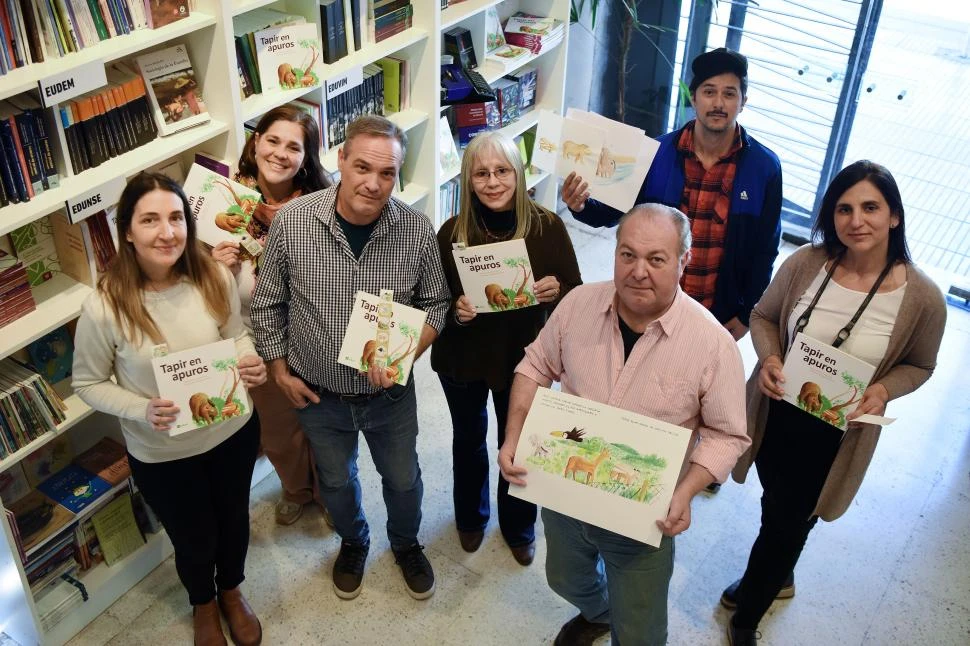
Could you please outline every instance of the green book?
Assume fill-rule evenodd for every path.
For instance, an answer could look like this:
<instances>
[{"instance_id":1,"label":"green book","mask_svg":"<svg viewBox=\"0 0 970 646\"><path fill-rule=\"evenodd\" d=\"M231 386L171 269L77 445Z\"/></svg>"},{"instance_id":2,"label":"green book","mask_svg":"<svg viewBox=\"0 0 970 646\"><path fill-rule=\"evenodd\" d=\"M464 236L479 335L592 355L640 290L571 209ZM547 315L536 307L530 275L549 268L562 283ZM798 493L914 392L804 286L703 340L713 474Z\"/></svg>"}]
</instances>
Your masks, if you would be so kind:
<instances>
[{"instance_id":1,"label":"green book","mask_svg":"<svg viewBox=\"0 0 970 646\"><path fill-rule=\"evenodd\" d=\"M104 40L108 39L110 35L99 8L97 0L87 0L87 4L93 20L99 39Z\"/></svg>"}]
</instances>

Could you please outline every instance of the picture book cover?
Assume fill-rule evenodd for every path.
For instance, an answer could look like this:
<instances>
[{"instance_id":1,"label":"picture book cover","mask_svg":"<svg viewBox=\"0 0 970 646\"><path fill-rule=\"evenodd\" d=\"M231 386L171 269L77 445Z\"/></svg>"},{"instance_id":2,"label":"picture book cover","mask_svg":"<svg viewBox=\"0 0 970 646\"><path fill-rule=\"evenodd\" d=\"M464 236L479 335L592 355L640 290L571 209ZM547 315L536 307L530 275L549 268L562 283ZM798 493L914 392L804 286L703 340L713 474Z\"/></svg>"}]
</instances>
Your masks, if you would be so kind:
<instances>
[{"instance_id":1,"label":"picture book cover","mask_svg":"<svg viewBox=\"0 0 970 646\"><path fill-rule=\"evenodd\" d=\"M386 376L402 386L407 383L426 316L426 312L393 301L393 291L383 290L379 297L362 291L358 291L339 353L338 363L365 373L374 362L384 367Z\"/></svg>"},{"instance_id":2,"label":"picture book cover","mask_svg":"<svg viewBox=\"0 0 970 646\"><path fill-rule=\"evenodd\" d=\"M535 281L525 242L522 238L506 241L452 250L464 293L472 303L476 313L502 312L536 305L537 301L532 287Z\"/></svg>"},{"instance_id":3,"label":"picture book cover","mask_svg":"<svg viewBox=\"0 0 970 646\"><path fill-rule=\"evenodd\" d=\"M30 484L20 463L15 463L3 471L0 471L0 501L2 501L3 505L8 507L13 503L27 495L31 490Z\"/></svg>"},{"instance_id":4,"label":"picture book cover","mask_svg":"<svg viewBox=\"0 0 970 646\"><path fill-rule=\"evenodd\" d=\"M104 559L109 567L113 565L141 547L145 542L135 518L130 494L125 493L116 498L92 515L92 521Z\"/></svg>"},{"instance_id":5,"label":"picture book cover","mask_svg":"<svg viewBox=\"0 0 970 646\"><path fill-rule=\"evenodd\" d=\"M74 463L89 472L99 476L114 486L118 485L130 476L130 469L126 449L122 444L109 437L104 437L93 446L84 451L75 458Z\"/></svg>"},{"instance_id":6,"label":"picture book cover","mask_svg":"<svg viewBox=\"0 0 970 646\"><path fill-rule=\"evenodd\" d=\"M149 28L156 29L181 19L187 18L190 14L190 5L189 0L144 0L146 17L148 21Z\"/></svg>"},{"instance_id":7,"label":"picture book cover","mask_svg":"<svg viewBox=\"0 0 970 646\"><path fill-rule=\"evenodd\" d=\"M193 68L186 45L181 44L136 57L136 61L144 80L160 135L166 136L185 129L208 122L210 117L204 103L202 85Z\"/></svg>"},{"instance_id":8,"label":"picture book cover","mask_svg":"<svg viewBox=\"0 0 970 646\"><path fill-rule=\"evenodd\" d=\"M665 519L692 434L691 430L621 409L546 388L539 388L527 415L516 450L515 464L528 470L526 487L511 485L510 494L655 547L659 546L662 534L655 521Z\"/></svg>"},{"instance_id":9,"label":"picture book cover","mask_svg":"<svg viewBox=\"0 0 970 646\"><path fill-rule=\"evenodd\" d=\"M214 246L223 241L245 242L248 237L247 228L258 204L263 200L258 191L251 189L195 162L191 167L183 187L187 197L193 217L197 225L197 237L210 246Z\"/></svg>"},{"instance_id":10,"label":"picture book cover","mask_svg":"<svg viewBox=\"0 0 970 646\"><path fill-rule=\"evenodd\" d=\"M439 119L440 170L441 176L453 176L459 172L461 162L455 142L454 138L451 132L447 117L443 116Z\"/></svg>"},{"instance_id":11,"label":"picture book cover","mask_svg":"<svg viewBox=\"0 0 970 646\"><path fill-rule=\"evenodd\" d=\"M170 436L208 427L249 412L250 402L238 370L234 339L226 339L217 342L153 358L152 363L160 398L174 401L180 410L176 421L169 431Z\"/></svg>"},{"instance_id":12,"label":"picture book cover","mask_svg":"<svg viewBox=\"0 0 970 646\"><path fill-rule=\"evenodd\" d=\"M858 405L875 372L875 367L832 346L799 332L795 337L789 348L783 367L786 382L784 400L811 414L843 431L847 428L846 416Z\"/></svg>"},{"instance_id":13,"label":"picture book cover","mask_svg":"<svg viewBox=\"0 0 970 646\"><path fill-rule=\"evenodd\" d=\"M13 230L10 235L13 246L17 256L26 269L28 280L31 286L37 286L52 278L54 274L61 272L61 266L58 257L53 235L53 227L48 216L46 216Z\"/></svg>"},{"instance_id":14,"label":"picture book cover","mask_svg":"<svg viewBox=\"0 0 970 646\"><path fill-rule=\"evenodd\" d=\"M14 514L17 529L24 552L29 550L45 539L61 529L75 517L68 509L57 504L39 491L33 490L25 496L5 507Z\"/></svg>"},{"instance_id":15,"label":"picture book cover","mask_svg":"<svg viewBox=\"0 0 970 646\"><path fill-rule=\"evenodd\" d=\"M87 507L112 488L111 484L99 477L75 465L71 464L53 475L39 485L37 489L53 501L64 507L75 514Z\"/></svg>"},{"instance_id":16,"label":"picture book cover","mask_svg":"<svg viewBox=\"0 0 970 646\"><path fill-rule=\"evenodd\" d=\"M49 383L54 384L70 376L72 372L73 352L73 341L66 326L62 326L27 345L27 349L32 369L42 376Z\"/></svg>"},{"instance_id":17,"label":"picture book cover","mask_svg":"<svg viewBox=\"0 0 970 646\"><path fill-rule=\"evenodd\" d=\"M70 464L75 454L68 434L63 434L26 456L21 462L27 478L33 487L37 487L42 482Z\"/></svg>"},{"instance_id":18,"label":"picture book cover","mask_svg":"<svg viewBox=\"0 0 970 646\"><path fill-rule=\"evenodd\" d=\"M486 9L485 14L486 52L490 53L494 50L506 44L504 33L498 14L496 7L492 6Z\"/></svg>"},{"instance_id":19,"label":"picture book cover","mask_svg":"<svg viewBox=\"0 0 970 646\"><path fill-rule=\"evenodd\" d=\"M258 31L254 35L260 83L263 92L319 86L322 73L321 47L317 34L317 26L312 23L286 25Z\"/></svg>"}]
</instances>

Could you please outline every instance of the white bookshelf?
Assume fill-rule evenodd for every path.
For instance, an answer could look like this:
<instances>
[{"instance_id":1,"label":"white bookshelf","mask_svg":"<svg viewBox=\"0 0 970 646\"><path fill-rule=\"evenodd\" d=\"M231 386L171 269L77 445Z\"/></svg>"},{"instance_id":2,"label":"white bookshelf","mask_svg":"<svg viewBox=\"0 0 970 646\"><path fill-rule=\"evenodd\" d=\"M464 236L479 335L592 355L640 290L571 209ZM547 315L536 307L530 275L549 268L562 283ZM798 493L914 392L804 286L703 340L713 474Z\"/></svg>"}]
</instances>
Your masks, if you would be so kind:
<instances>
[{"instance_id":1,"label":"white bookshelf","mask_svg":"<svg viewBox=\"0 0 970 646\"><path fill-rule=\"evenodd\" d=\"M65 139L52 114L47 123L56 127L49 133L60 176L60 187L42 192L28 202L0 208L0 235L63 209L66 202L116 177L129 178L141 171L178 160L186 171L195 153L201 150L235 164L246 141L244 123L299 97L323 106L327 102L323 86L255 95L244 100L239 92L232 19L264 6L299 15L320 24L319 0L195 0L191 16L156 30L143 30L112 38L65 57L14 70L0 77L0 100L37 90L38 82L94 62L105 64L177 44L186 44L211 118L209 123L160 138L81 173L72 172ZM331 79L390 55L409 61L411 107L388 116L407 133L409 142L401 174L403 186L394 196L426 213L437 226L436 196L443 180L439 168L438 122L443 110L439 89L439 63L443 48L442 32L460 24L473 30L477 56L488 79L500 77L485 64L483 10L494 5L503 19L518 10L556 17L568 23L569 0L468 0L441 11L438 0L414 0L413 27L381 42L369 45L324 68L322 80ZM103 564L83 575L90 599L49 630L43 630L8 523L0 518L0 630L23 644L63 644L172 553L171 545L163 532L150 538L145 546L110 568ZM76 318L91 288L63 275L58 275L34 291L37 310L0 329L0 358L16 353L48 332ZM0 462L0 472L63 434L71 434L76 448L95 431L120 436L116 420L92 411L64 384L59 385L68 408L66 422ZM536 108L503 130L512 137L535 126L540 107L562 112L566 42L526 61L540 70ZM554 204L555 184L545 172L526 178L542 204ZM267 460L259 460L254 478L254 485L272 469ZM336 150L320 151L326 168L336 168Z\"/></svg>"},{"instance_id":2,"label":"white bookshelf","mask_svg":"<svg viewBox=\"0 0 970 646\"><path fill-rule=\"evenodd\" d=\"M538 75L535 106L524 113L514 122L499 129L510 138L514 138L537 126L540 110L546 109L562 114L565 91L567 42L570 4L569 0L466 0L441 11L439 46L444 52L443 33L455 27L464 27L470 31L480 74L489 84L493 84L504 76L526 67L536 68ZM485 11L494 7L502 23L518 10L537 15L555 17L564 23L566 31L562 41L522 60L512 66L500 65L486 59ZM535 200L554 212L557 205L557 185L549 173L540 172L526 176L527 189L535 189ZM439 169L437 183L438 187L458 176L461 168ZM438 101L437 109L440 114L447 108Z\"/></svg>"}]
</instances>

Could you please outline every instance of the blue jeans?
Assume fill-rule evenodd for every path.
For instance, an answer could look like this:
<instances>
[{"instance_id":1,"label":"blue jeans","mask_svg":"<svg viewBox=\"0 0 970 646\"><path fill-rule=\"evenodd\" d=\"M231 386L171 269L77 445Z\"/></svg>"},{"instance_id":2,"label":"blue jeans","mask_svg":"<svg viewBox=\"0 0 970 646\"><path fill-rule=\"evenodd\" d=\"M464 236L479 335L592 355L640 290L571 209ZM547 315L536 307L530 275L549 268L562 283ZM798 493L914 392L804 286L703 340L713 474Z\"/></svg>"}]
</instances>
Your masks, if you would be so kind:
<instances>
[{"instance_id":1,"label":"blue jeans","mask_svg":"<svg viewBox=\"0 0 970 646\"><path fill-rule=\"evenodd\" d=\"M674 540L664 536L658 549L598 527L543 508L542 515L547 543L546 572L552 590L578 608L587 621L611 623L611 644L626 646L663 646L667 639L667 597L674 559Z\"/></svg>"},{"instance_id":2,"label":"blue jeans","mask_svg":"<svg viewBox=\"0 0 970 646\"><path fill-rule=\"evenodd\" d=\"M320 494L331 515L337 532L343 540L355 543L369 542L369 530L361 503L361 488L358 476L358 434L362 433L368 445L377 470L382 477L383 495L388 514L387 533L392 548L399 549L416 544L420 523L423 488L416 450L417 425L415 387L413 378L407 386L393 388L371 399L356 401L345 401L331 394L322 393L319 404L310 404L297 412L313 451L316 463Z\"/></svg>"},{"instance_id":3,"label":"blue jeans","mask_svg":"<svg viewBox=\"0 0 970 646\"><path fill-rule=\"evenodd\" d=\"M448 404L453 426L453 471L454 485L453 494L457 529L464 531L474 531L484 529L490 517L489 490L489 460L487 446L488 419L486 406L489 392L488 384L483 381L462 382L439 374L439 376ZM500 529L508 545L512 547L527 545L535 540L534 526L537 518L537 508L534 504L509 495L509 484L499 472L497 488L497 504ZM491 390L497 420L498 447L505 441L505 427L509 403L510 388L501 391Z\"/></svg>"}]
</instances>

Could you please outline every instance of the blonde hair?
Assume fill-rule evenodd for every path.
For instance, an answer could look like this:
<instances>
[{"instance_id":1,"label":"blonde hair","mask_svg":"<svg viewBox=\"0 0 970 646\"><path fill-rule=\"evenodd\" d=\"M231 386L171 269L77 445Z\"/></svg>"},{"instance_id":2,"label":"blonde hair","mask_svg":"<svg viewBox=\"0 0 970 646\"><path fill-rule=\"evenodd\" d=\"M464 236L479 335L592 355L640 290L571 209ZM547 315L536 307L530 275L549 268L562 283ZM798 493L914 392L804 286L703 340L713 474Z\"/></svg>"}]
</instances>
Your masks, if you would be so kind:
<instances>
[{"instance_id":1,"label":"blonde hair","mask_svg":"<svg viewBox=\"0 0 970 646\"><path fill-rule=\"evenodd\" d=\"M499 132L487 132L475 136L465 150L462 158L460 187L461 193L460 208L452 235L453 240L469 246L483 243L487 237L475 213L473 200L474 190L472 175L475 165L486 152L493 152L504 158L516 174L516 185L513 203L513 208L515 215L515 228L511 237L517 239L527 237L535 227L537 232L541 230L543 220L552 221L552 215L536 203L529 197L525 183L525 171L518 148L512 140Z\"/></svg>"},{"instance_id":2,"label":"blonde hair","mask_svg":"<svg viewBox=\"0 0 970 646\"><path fill-rule=\"evenodd\" d=\"M187 227L185 250L172 269L175 274L185 278L200 290L209 313L222 327L228 319L230 312L230 292L225 271L201 248L196 236L196 225L184 193L178 184L161 173L142 172L128 182L119 200L117 212L118 253L97 283L97 289L104 297L114 316L115 322L125 337L133 344L140 343L144 334L157 345L166 341L145 305L143 295L146 279L138 262L134 246L127 238L138 201L147 194L155 190L171 192L180 198Z\"/></svg>"}]
</instances>

